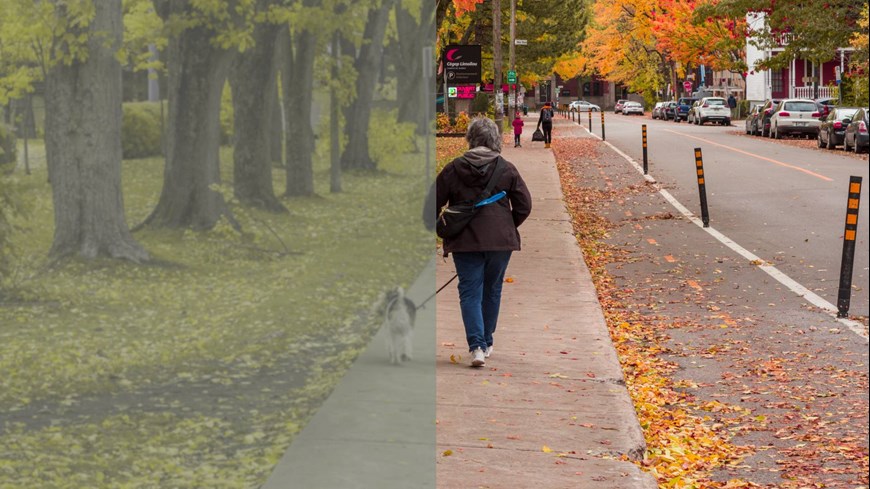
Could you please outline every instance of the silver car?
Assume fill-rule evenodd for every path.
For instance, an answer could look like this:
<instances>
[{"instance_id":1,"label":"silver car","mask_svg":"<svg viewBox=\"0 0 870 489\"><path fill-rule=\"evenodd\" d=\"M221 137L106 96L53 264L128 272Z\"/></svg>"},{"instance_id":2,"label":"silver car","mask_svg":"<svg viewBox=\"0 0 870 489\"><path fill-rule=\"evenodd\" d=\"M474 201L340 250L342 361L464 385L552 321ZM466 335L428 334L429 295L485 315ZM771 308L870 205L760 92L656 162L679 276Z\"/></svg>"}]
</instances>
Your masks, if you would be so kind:
<instances>
[{"instance_id":1,"label":"silver car","mask_svg":"<svg viewBox=\"0 0 870 489\"><path fill-rule=\"evenodd\" d=\"M644 110L642 105L638 102L628 101L623 105L622 110L622 115L629 115L633 114L642 115L644 114Z\"/></svg>"},{"instance_id":2,"label":"silver car","mask_svg":"<svg viewBox=\"0 0 870 489\"><path fill-rule=\"evenodd\" d=\"M821 123L819 119L820 113L816 103L808 99L784 99L774 107L770 120L770 137L780 139L787 134L800 134L806 137L817 137Z\"/></svg>"},{"instance_id":3,"label":"silver car","mask_svg":"<svg viewBox=\"0 0 870 489\"><path fill-rule=\"evenodd\" d=\"M598 112L601 110L599 106L583 100L579 100L573 101L569 104L569 110L573 110L579 112L590 112L588 111Z\"/></svg>"}]
</instances>

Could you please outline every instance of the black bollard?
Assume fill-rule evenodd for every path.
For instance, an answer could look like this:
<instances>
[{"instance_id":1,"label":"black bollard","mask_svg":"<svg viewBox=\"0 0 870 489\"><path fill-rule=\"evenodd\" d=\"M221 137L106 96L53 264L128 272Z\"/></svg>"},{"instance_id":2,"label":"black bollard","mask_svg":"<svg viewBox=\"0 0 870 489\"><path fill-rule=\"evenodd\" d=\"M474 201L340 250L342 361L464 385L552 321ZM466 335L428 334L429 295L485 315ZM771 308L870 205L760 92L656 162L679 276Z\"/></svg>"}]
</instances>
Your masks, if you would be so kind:
<instances>
[{"instance_id":1,"label":"black bollard","mask_svg":"<svg viewBox=\"0 0 870 489\"><path fill-rule=\"evenodd\" d=\"M694 150L698 183L700 196L701 207L703 227L709 227L709 214L708 210L705 186L705 180L703 168L702 153L701 148L695 148Z\"/></svg>"},{"instance_id":2,"label":"black bollard","mask_svg":"<svg viewBox=\"0 0 870 489\"><path fill-rule=\"evenodd\" d=\"M838 310L837 317L842 318L848 317L848 311L850 306L851 288L856 239L862 177L851 175L850 179L842 256L837 306Z\"/></svg>"},{"instance_id":3,"label":"black bollard","mask_svg":"<svg viewBox=\"0 0 870 489\"><path fill-rule=\"evenodd\" d=\"M605 134L605 116L603 110L601 113L601 125L602 141L606 141Z\"/></svg>"},{"instance_id":4,"label":"black bollard","mask_svg":"<svg viewBox=\"0 0 870 489\"><path fill-rule=\"evenodd\" d=\"M647 128L646 124L642 124L642 142L643 164L643 171L644 175L648 175L648 164L647 141Z\"/></svg>"}]
</instances>

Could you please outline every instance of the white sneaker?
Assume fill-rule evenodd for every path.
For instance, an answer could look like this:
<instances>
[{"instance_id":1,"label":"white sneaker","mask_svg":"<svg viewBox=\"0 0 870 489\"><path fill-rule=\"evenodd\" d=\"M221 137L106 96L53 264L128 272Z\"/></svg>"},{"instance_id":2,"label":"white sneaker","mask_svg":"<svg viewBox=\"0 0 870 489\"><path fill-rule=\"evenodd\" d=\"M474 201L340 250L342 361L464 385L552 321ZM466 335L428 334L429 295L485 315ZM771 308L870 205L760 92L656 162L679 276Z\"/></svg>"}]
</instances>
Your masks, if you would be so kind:
<instances>
[{"instance_id":1,"label":"white sneaker","mask_svg":"<svg viewBox=\"0 0 870 489\"><path fill-rule=\"evenodd\" d=\"M476 367L481 367L485 366L485 352L480 348L476 348L472 353L473 357L471 361L471 366Z\"/></svg>"},{"instance_id":2,"label":"white sneaker","mask_svg":"<svg viewBox=\"0 0 870 489\"><path fill-rule=\"evenodd\" d=\"M488 358L491 356L493 350L493 346L491 345L487 347L485 351L485 357Z\"/></svg>"}]
</instances>

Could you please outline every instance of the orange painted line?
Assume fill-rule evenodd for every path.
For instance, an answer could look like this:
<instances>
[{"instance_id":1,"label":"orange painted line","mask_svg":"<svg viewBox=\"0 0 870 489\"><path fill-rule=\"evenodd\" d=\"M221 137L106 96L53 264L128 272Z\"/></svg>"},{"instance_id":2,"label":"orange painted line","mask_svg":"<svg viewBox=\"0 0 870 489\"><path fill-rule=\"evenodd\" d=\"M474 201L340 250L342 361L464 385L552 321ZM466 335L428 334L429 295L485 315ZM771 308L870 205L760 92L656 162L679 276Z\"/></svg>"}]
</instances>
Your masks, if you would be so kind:
<instances>
[{"instance_id":1,"label":"orange painted line","mask_svg":"<svg viewBox=\"0 0 870 489\"><path fill-rule=\"evenodd\" d=\"M664 257L667 262L672 263L676 262L676 259L671 255L665 255Z\"/></svg>"},{"instance_id":2,"label":"orange painted line","mask_svg":"<svg viewBox=\"0 0 870 489\"><path fill-rule=\"evenodd\" d=\"M690 138L705 142L709 144L723 148L752 157L788 168L799 171L826 181L833 181L833 179L800 167L762 156L725 145L702 138L672 130L666 129L664 130L681 136Z\"/></svg>"},{"instance_id":3,"label":"orange painted line","mask_svg":"<svg viewBox=\"0 0 870 489\"><path fill-rule=\"evenodd\" d=\"M657 245L657 243L655 239L649 238L647 240L649 244L656 245Z\"/></svg>"},{"instance_id":4,"label":"orange painted line","mask_svg":"<svg viewBox=\"0 0 870 489\"><path fill-rule=\"evenodd\" d=\"M692 280L687 280L687 284L693 288L699 291L700 291L704 290L702 288L696 281Z\"/></svg>"}]
</instances>

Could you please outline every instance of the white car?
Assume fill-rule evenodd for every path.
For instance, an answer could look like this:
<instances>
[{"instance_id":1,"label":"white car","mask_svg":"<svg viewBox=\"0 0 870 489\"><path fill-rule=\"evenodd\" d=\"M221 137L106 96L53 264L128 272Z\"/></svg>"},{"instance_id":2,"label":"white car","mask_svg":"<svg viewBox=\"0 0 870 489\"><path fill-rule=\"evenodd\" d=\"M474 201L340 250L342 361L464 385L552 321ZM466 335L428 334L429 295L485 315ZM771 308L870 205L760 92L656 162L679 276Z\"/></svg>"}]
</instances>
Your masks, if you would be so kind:
<instances>
[{"instance_id":1,"label":"white car","mask_svg":"<svg viewBox=\"0 0 870 489\"><path fill-rule=\"evenodd\" d=\"M633 114L642 115L644 114L644 109L641 103L632 101L628 101L623 105L622 110L622 115L629 115Z\"/></svg>"},{"instance_id":2,"label":"white car","mask_svg":"<svg viewBox=\"0 0 870 489\"><path fill-rule=\"evenodd\" d=\"M601 110L599 106L583 100L579 100L573 101L569 104L569 110L573 110L579 112L587 112L592 111L597 112Z\"/></svg>"},{"instance_id":3,"label":"white car","mask_svg":"<svg viewBox=\"0 0 870 489\"><path fill-rule=\"evenodd\" d=\"M728 105L726 99L718 97L705 97L697 102L697 106L694 107L693 122L697 125L702 125L707 122L716 122L723 125L731 125L731 113Z\"/></svg>"},{"instance_id":4,"label":"white car","mask_svg":"<svg viewBox=\"0 0 870 489\"><path fill-rule=\"evenodd\" d=\"M806 137L817 137L821 125L819 108L814 101L806 99L783 99L773 109L770 121L770 138L781 139L784 134L800 134Z\"/></svg>"}]
</instances>

